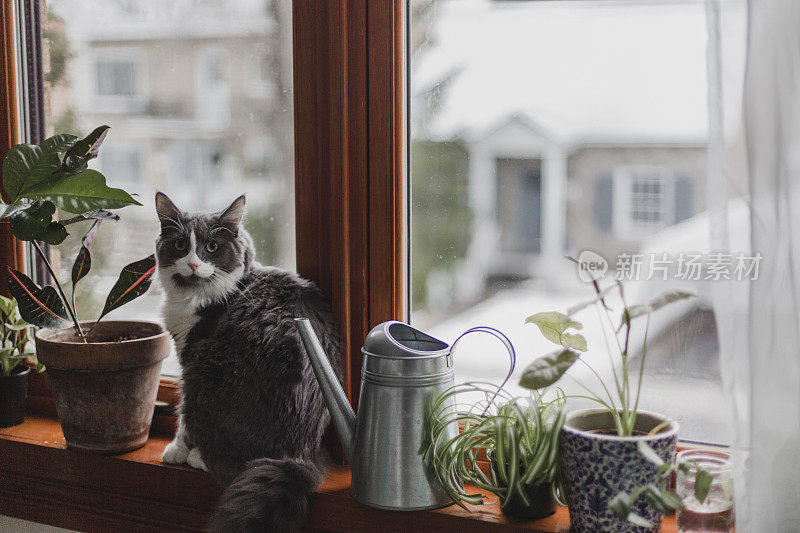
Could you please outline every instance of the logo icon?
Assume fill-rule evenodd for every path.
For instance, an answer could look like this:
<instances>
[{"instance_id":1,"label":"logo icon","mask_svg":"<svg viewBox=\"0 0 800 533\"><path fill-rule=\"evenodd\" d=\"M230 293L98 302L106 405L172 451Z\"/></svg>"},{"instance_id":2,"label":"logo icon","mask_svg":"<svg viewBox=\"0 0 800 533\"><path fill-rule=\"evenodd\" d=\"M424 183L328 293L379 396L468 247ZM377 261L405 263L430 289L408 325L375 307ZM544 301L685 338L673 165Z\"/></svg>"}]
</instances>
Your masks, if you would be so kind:
<instances>
[{"instance_id":1,"label":"logo icon","mask_svg":"<svg viewBox=\"0 0 800 533\"><path fill-rule=\"evenodd\" d=\"M589 250L583 250L577 258L578 274L581 281L588 283L602 279L608 270L608 263L605 258L593 251Z\"/></svg>"}]
</instances>

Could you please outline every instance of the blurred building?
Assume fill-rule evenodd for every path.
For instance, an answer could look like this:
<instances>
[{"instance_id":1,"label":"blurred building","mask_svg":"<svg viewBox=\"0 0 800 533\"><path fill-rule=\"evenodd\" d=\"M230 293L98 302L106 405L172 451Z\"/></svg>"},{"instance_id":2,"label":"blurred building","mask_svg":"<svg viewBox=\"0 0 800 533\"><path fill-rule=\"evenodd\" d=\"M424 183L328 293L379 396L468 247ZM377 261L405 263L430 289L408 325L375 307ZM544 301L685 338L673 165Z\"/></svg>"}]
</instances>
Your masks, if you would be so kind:
<instances>
[{"instance_id":1,"label":"blurred building","mask_svg":"<svg viewBox=\"0 0 800 533\"><path fill-rule=\"evenodd\" d=\"M450 267L454 299L469 302L497 283L534 278L554 279L564 273L562 257L592 248L613 263L619 252L638 252L644 239L705 209L707 124L705 47L706 31L703 3L670 2L628 3L528 3L470 0L440 3L430 31L430 44L417 56L412 69L412 137L431 141L464 143L469 159L470 244L464 257ZM441 287L442 268L433 271Z\"/></svg>"}]
</instances>

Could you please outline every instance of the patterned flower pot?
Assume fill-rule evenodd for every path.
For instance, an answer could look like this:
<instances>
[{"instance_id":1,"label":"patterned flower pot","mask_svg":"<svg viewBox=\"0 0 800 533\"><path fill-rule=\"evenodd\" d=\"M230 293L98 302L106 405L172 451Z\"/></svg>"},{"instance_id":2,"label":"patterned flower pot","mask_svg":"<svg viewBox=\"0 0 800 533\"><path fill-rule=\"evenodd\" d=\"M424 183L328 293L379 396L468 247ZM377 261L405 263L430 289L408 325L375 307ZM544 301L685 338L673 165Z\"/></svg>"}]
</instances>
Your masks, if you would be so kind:
<instances>
[{"instance_id":1,"label":"patterned flower pot","mask_svg":"<svg viewBox=\"0 0 800 533\"><path fill-rule=\"evenodd\" d=\"M578 533L597 533L602 532L629 533L659 532L661 517L641 496L635 503L633 511L657 526L652 529L636 526L625 520L619 519L608 507L608 501L621 491L630 493L634 488L657 481L656 467L638 451L637 442L643 440L651 446L664 461L673 461L675 453L679 425L673 421L655 435L649 436L648 432L668 419L658 414L639 411L635 426L635 437L620 437L616 435L612 418L607 411L600 409L587 409L571 413L565 421L560 440L563 464L564 486L571 520L571 531Z\"/></svg>"}]
</instances>

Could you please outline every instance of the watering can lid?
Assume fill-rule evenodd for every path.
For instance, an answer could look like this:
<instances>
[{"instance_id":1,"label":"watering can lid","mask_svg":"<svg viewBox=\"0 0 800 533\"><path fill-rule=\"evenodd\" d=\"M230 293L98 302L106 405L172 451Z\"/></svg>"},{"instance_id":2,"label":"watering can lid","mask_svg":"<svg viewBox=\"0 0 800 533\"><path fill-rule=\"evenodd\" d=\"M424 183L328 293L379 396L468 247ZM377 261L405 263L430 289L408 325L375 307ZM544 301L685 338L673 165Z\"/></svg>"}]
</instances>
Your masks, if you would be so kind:
<instances>
[{"instance_id":1,"label":"watering can lid","mask_svg":"<svg viewBox=\"0 0 800 533\"><path fill-rule=\"evenodd\" d=\"M365 340L362 351L372 356L392 358L411 358L440 357L449 353L449 345L404 323L397 321L387 321L376 326L370 331Z\"/></svg>"}]
</instances>

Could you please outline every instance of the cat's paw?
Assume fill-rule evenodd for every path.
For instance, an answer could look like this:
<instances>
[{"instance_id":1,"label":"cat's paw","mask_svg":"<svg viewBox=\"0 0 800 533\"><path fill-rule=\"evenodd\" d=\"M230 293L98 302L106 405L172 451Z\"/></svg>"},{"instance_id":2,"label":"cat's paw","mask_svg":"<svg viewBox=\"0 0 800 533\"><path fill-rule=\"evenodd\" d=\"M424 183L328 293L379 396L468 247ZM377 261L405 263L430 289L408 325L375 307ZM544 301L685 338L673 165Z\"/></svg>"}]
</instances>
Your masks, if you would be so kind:
<instances>
[{"instance_id":1,"label":"cat's paw","mask_svg":"<svg viewBox=\"0 0 800 533\"><path fill-rule=\"evenodd\" d=\"M198 448L192 448L189 452L186 461L191 467L205 471L209 471L205 464L201 456L200 452Z\"/></svg>"},{"instance_id":2,"label":"cat's paw","mask_svg":"<svg viewBox=\"0 0 800 533\"><path fill-rule=\"evenodd\" d=\"M185 443L176 439L169 443L165 448L162 454L162 462L170 464L183 464L187 463L187 460L190 453L190 450Z\"/></svg>"}]
</instances>

